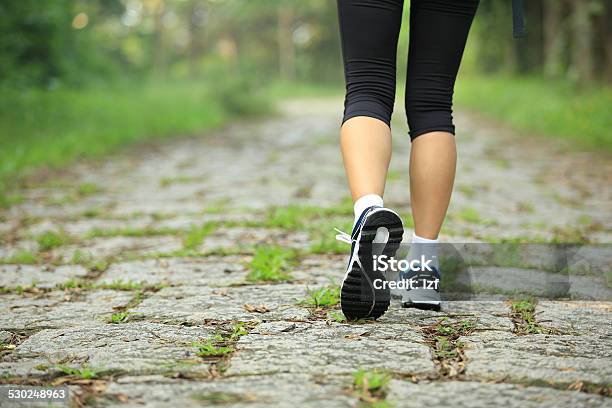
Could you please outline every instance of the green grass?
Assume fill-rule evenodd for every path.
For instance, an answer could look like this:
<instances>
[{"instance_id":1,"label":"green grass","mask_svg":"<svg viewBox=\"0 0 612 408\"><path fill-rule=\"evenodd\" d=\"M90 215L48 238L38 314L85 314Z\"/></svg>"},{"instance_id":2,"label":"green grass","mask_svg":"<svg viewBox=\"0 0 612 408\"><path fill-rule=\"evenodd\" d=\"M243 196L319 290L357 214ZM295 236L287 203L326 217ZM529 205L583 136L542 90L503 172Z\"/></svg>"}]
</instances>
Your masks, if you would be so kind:
<instances>
[{"instance_id":1,"label":"green grass","mask_svg":"<svg viewBox=\"0 0 612 408\"><path fill-rule=\"evenodd\" d=\"M257 248L249 266L250 271L245 279L251 282L268 282L287 281L292 278L288 271L289 267L293 264L297 256L293 250L276 246L262 246Z\"/></svg>"},{"instance_id":2,"label":"green grass","mask_svg":"<svg viewBox=\"0 0 612 408\"><path fill-rule=\"evenodd\" d=\"M478 211L472 208L465 208L460 211L456 215L459 219L467 222L476 224L481 223L482 219Z\"/></svg>"},{"instance_id":3,"label":"green grass","mask_svg":"<svg viewBox=\"0 0 612 408\"><path fill-rule=\"evenodd\" d=\"M20 250L14 254L4 259L0 259L0 263L5 264L34 264L38 263L38 258L37 254L31 251L27 250Z\"/></svg>"},{"instance_id":4,"label":"green grass","mask_svg":"<svg viewBox=\"0 0 612 408\"><path fill-rule=\"evenodd\" d=\"M328 318L338 323L346 323L347 321L347 319L341 311L332 311L328 313Z\"/></svg>"},{"instance_id":5,"label":"green grass","mask_svg":"<svg viewBox=\"0 0 612 408\"><path fill-rule=\"evenodd\" d=\"M37 236L36 239L40 251L48 251L59 247L69 242L69 238L64 232L60 231L45 231Z\"/></svg>"},{"instance_id":6,"label":"green grass","mask_svg":"<svg viewBox=\"0 0 612 408\"><path fill-rule=\"evenodd\" d=\"M352 374L353 376L353 389L360 399L368 403L372 406L379 407L388 406L385 400L387 392L388 385L391 379L390 373L385 372L377 369L368 371L361 369Z\"/></svg>"},{"instance_id":7,"label":"green grass","mask_svg":"<svg viewBox=\"0 0 612 408\"><path fill-rule=\"evenodd\" d=\"M98 371L90 367L86 366L79 368L70 367L65 365L59 365L54 367L63 373L63 374L76 377L83 379L92 379L98 377Z\"/></svg>"},{"instance_id":8,"label":"green grass","mask_svg":"<svg viewBox=\"0 0 612 408\"><path fill-rule=\"evenodd\" d=\"M347 254L350 250L350 245L336 239L336 233L332 227L336 227L350 234L352 229L353 217L346 216L335 221L329 219L311 223L308 227L310 246L309 251L313 254Z\"/></svg>"},{"instance_id":9,"label":"green grass","mask_svg":"<svg viewBox=\"0 0 612 408\"><path fill-rule=\"evenodd\" d=\"M250 113L262 113L270 110L267 101L257 96L245 97L238 86L225 80L204 82L179 81L80 89L61 89L52 91L35 89L21 90L3 90L3 96L0 100L0 202L4 207L13 203L13 195L6 191L31 170L43 166L57 168L68 164L79 158L97 158L139 141L190 134L221 125L234 116ZM76 190L81 196L92 194L98 191L94 185L84 184Z\"/></svg>"},{"instance_id":10,"label":"green grass","mask_svg":"<svg viewBox=\"0 0 612 408\"><path fill-rule=\"evenodd\" d=\"M104 272L110 265L108 260L94 257L92 254L78 250L73 253L70 263L75 264L81 265L91 271L95 271Z\"/></svg>"},{"instance_id":11,"label":"green grass","mask_svg":"<svg viewBox=\"0 0 612 408\"><path fill-rule=\"evenodd\" d=\"M455 95L456 106L472 109L502 120L523 131L532 131L553 137L557 137L569 139L582 145L612 151L612 116L609 111L612 104L612 88L604 86L582 89L577 88L569 83L547 81L540 78L525 78L494 76L464 76L458 80Z\"/></svg>"},{"instance_id":12,"label":"green grass","mask_svg":"<svg viewBox=\"0 0 612 408\"><path fill-rule=\"evenodd\" d=\"M183 243L183 247L185 250L192 251L196 250L200 247L203 242L204 238L212 233L217 227L217 223L213 222L207 222L200 226L193 226L188 232L184 238Z\"/></svg>"},{"instance_id":13,"label":"green grass","mask_svg":"<svg viewBox=\"0 0 612 408\"><path fill-rule=\"evenodd\" d=\"M86 238L115 237L139 237L154 236L173 235L179 232L175 229L171 228L157 228L151 227L139 228L135 228L125 227L127 228L108 229L94 228L86 234Z\"/></svg>"},{"instance_id":14,"label":"green grass","mask_svg":"<svg viewBox=\"0 0 612 408\"><path fill-rule=\"evenodd\" d=\"M317 308L330 308L336 305L340 302L340 287L336 285L329 285L315 290L309 290L306 299L305 299L299 303L301 304Z\"/></svg>"},{"instance_id":15,"label":"green grass","mask_svg":"<svg viewBox=\"0 0 612 408\"><path fill-rule=\"evenodd\" d=\"M557 331L553 329L544 327L536 320L535 313L537 302L535 298L521 298L510 301L511 317L514 323L514 332L519 335L534 334L539 334L543 333L548 334L553 334Z\"/></svg>"},{"instance_id":16,"label":"green grass","mask_svg":"<svg viewBox=\"0 0 612 408\"><path fill-rule=\"evenodd\" d=\"M70 279L62 283L56 284L56 289L61 290L85 289L91 289L95 288L95 284L84 280L75 278L76 279Z\"/></svg>"},{"instance_id":17,"label":"green grass","mask_svg":"<svg viewBox=\"0 0 612 408\"><path fill-rule=\"evenodd\" d=\"M219 335L213 339L210 339L203 342L197 342L192 345L197 348L196 354L200 357L216 357L228 355L234 351L233 347L224 345L224 341Z\"/></svg>"},{"instance_id":18,"label":"green grass","mask_svg":"<svg viewBox=\"0 0 612 408\"><path fill-rule=\"evenodd\" d=\"M109 319L108 318L108 323L115 324L119 324L127 322L130 316L130 312L119 312L111 315Z\"/></svg>"},{"instance_id":19,"label":"green grass","mask_svg":"<svg viewBox=\"0 0 612 408\"><path fill-rule=\"evenodd\" d=\"M89 196L103 191L103 189L99 186L93 183L83 183L79 185L78 185L75 193L81 197Z\"/></svg>"},{"instance_id":20,"label":"green grass","mask_svg":"<svg viewBox=\"0 0 612 408\"><path fill-rule=\"evenodd\" d=\"M129 280L116 280L109 283L104 283L96 285L97 288L104 289L124 291L133 291L143 289L144 286L142 282L135 281Z\"/></svg>"}]
</instances>

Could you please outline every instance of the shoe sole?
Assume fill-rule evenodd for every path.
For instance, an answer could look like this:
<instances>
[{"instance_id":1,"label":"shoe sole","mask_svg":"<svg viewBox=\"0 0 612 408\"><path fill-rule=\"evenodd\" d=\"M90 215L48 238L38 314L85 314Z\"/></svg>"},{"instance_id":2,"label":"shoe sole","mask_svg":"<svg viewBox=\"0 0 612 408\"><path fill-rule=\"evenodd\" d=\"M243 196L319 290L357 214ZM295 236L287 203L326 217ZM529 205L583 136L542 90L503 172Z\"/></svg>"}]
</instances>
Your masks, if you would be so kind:
<instances>
[{"instance_id":1,"label":"shoe sole","mask_svg":"<svg viewBox=\"0 0 612 408\"><path fill-rule=\"evenodd\" d=\"M356 249L359 262L353 262L344 278L341 289L341 305L342 311L346 318L351 320L369 317L376 319L381 316L388 310L390 303L390 291L386 285L381 289L375 289L373 282L378 279L385 282L385 276L379 271L374 271L372 263L372 254L374 245L378 246L380 244L372 244L380 227L388 229L388 239L381 254L390 257L394 256L403 238L403 225L399 216L392 211L384 209L375 211L368 216L362 228Z\"/></svg>"},{"instance_id":2,"label":"shoe sole","mask_svg":"<svg viewBox=\"0 0 612 408\"><path fill-rule=\"evenodd\" d=\"M428 302L420 302L416 301L414 302L403 302L402 305L403 308L413 308L423 310L441 311L441 305L440 303Z\"/></svg>"},{"instance_id":3,"label":"shoe sole","mask_svg":"<svg viewBox=\"0 0 612 408\"><path fill-rule=\"evenodd\" d=\"M441 301L439 292L438 292L433 289L419 289L410 290L406 296L402 297L402 306L405 308L415 308L423 310L428 310L441 311Z\"/></svg>"}]
</instances>

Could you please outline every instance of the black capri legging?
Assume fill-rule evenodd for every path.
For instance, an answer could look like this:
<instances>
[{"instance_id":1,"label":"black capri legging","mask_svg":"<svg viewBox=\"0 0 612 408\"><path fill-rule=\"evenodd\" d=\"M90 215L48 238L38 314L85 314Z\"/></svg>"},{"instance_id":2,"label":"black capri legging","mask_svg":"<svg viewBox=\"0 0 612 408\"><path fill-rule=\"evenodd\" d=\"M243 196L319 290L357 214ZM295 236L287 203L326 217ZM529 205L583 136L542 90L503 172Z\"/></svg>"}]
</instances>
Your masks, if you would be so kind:
<instances>
[{"instance_id":1,"label":"black capri legging","mask_svg":"<svg viewBox=\"0 0 612 408\"><path fill-rule=\"evenodd\" d=\"M455 132L452 117L452 101L454 86L470 27L478 5L479 0L410 0L410 32L405 104L411 139L428 132L436 131ZM355 116L366 116L380 119L389 126L395 98L397 46L404 0L338 0L339 21L346 86L345 109L342 123Z\"/></svg>"}]
</instances>

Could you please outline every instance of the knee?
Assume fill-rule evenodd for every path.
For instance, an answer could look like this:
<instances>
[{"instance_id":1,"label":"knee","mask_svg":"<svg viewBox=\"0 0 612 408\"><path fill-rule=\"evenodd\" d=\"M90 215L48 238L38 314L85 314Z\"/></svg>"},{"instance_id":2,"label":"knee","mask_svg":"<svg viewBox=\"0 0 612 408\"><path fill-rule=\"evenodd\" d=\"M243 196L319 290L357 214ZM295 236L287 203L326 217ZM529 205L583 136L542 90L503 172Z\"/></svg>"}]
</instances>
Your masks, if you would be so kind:
<instances>
[{"instance_id":1,"label":"knee","mask_svg":"<svg viewBox=\"0 0 612 408\"><path fill-rule=\"evenodd\" d=\"M412 140L425 133L436 131L448 132L454 134L455 130L452 114L452 101L453 87L445 85L437 86L428 81L424 82L420 80L420 83L407 86L405 101L405 107L410 134Z\"/></svg>"},{"instance_id":2,"label":"knee","mask_svg":"<svg viewBox=\"0 0 612 408\"><path fill-rule=\"evenodd\" d=\"M395 96L395 68L384 66L379 63L373 62L352 63L348 68L346 74L346 92L343 118L342 123L353 117L360 116L366 116L378 119L390 126L391 116L393 111Z\"/></svg>"}]
</instances>

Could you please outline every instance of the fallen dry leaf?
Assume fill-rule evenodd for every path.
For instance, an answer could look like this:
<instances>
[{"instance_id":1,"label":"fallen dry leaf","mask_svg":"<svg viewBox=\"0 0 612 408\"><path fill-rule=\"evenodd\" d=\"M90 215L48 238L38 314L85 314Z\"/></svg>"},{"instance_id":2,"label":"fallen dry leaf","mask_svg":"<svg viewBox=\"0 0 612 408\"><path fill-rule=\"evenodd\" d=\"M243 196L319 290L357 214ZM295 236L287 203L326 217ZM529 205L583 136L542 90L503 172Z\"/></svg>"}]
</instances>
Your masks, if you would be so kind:
<instances>
[{"instance_id":1,"label":"fallen dry leaf","mask_svg":"<svg viewBox=\"0 0 612 408\"><path fill-rule=\"evenodd\" d=\"M244 304L243 307L247 312L254 313L265 313L271 311L266 306L262 304L257 306L255 306L248 304Z\"/></svg>"}]
</instances>

